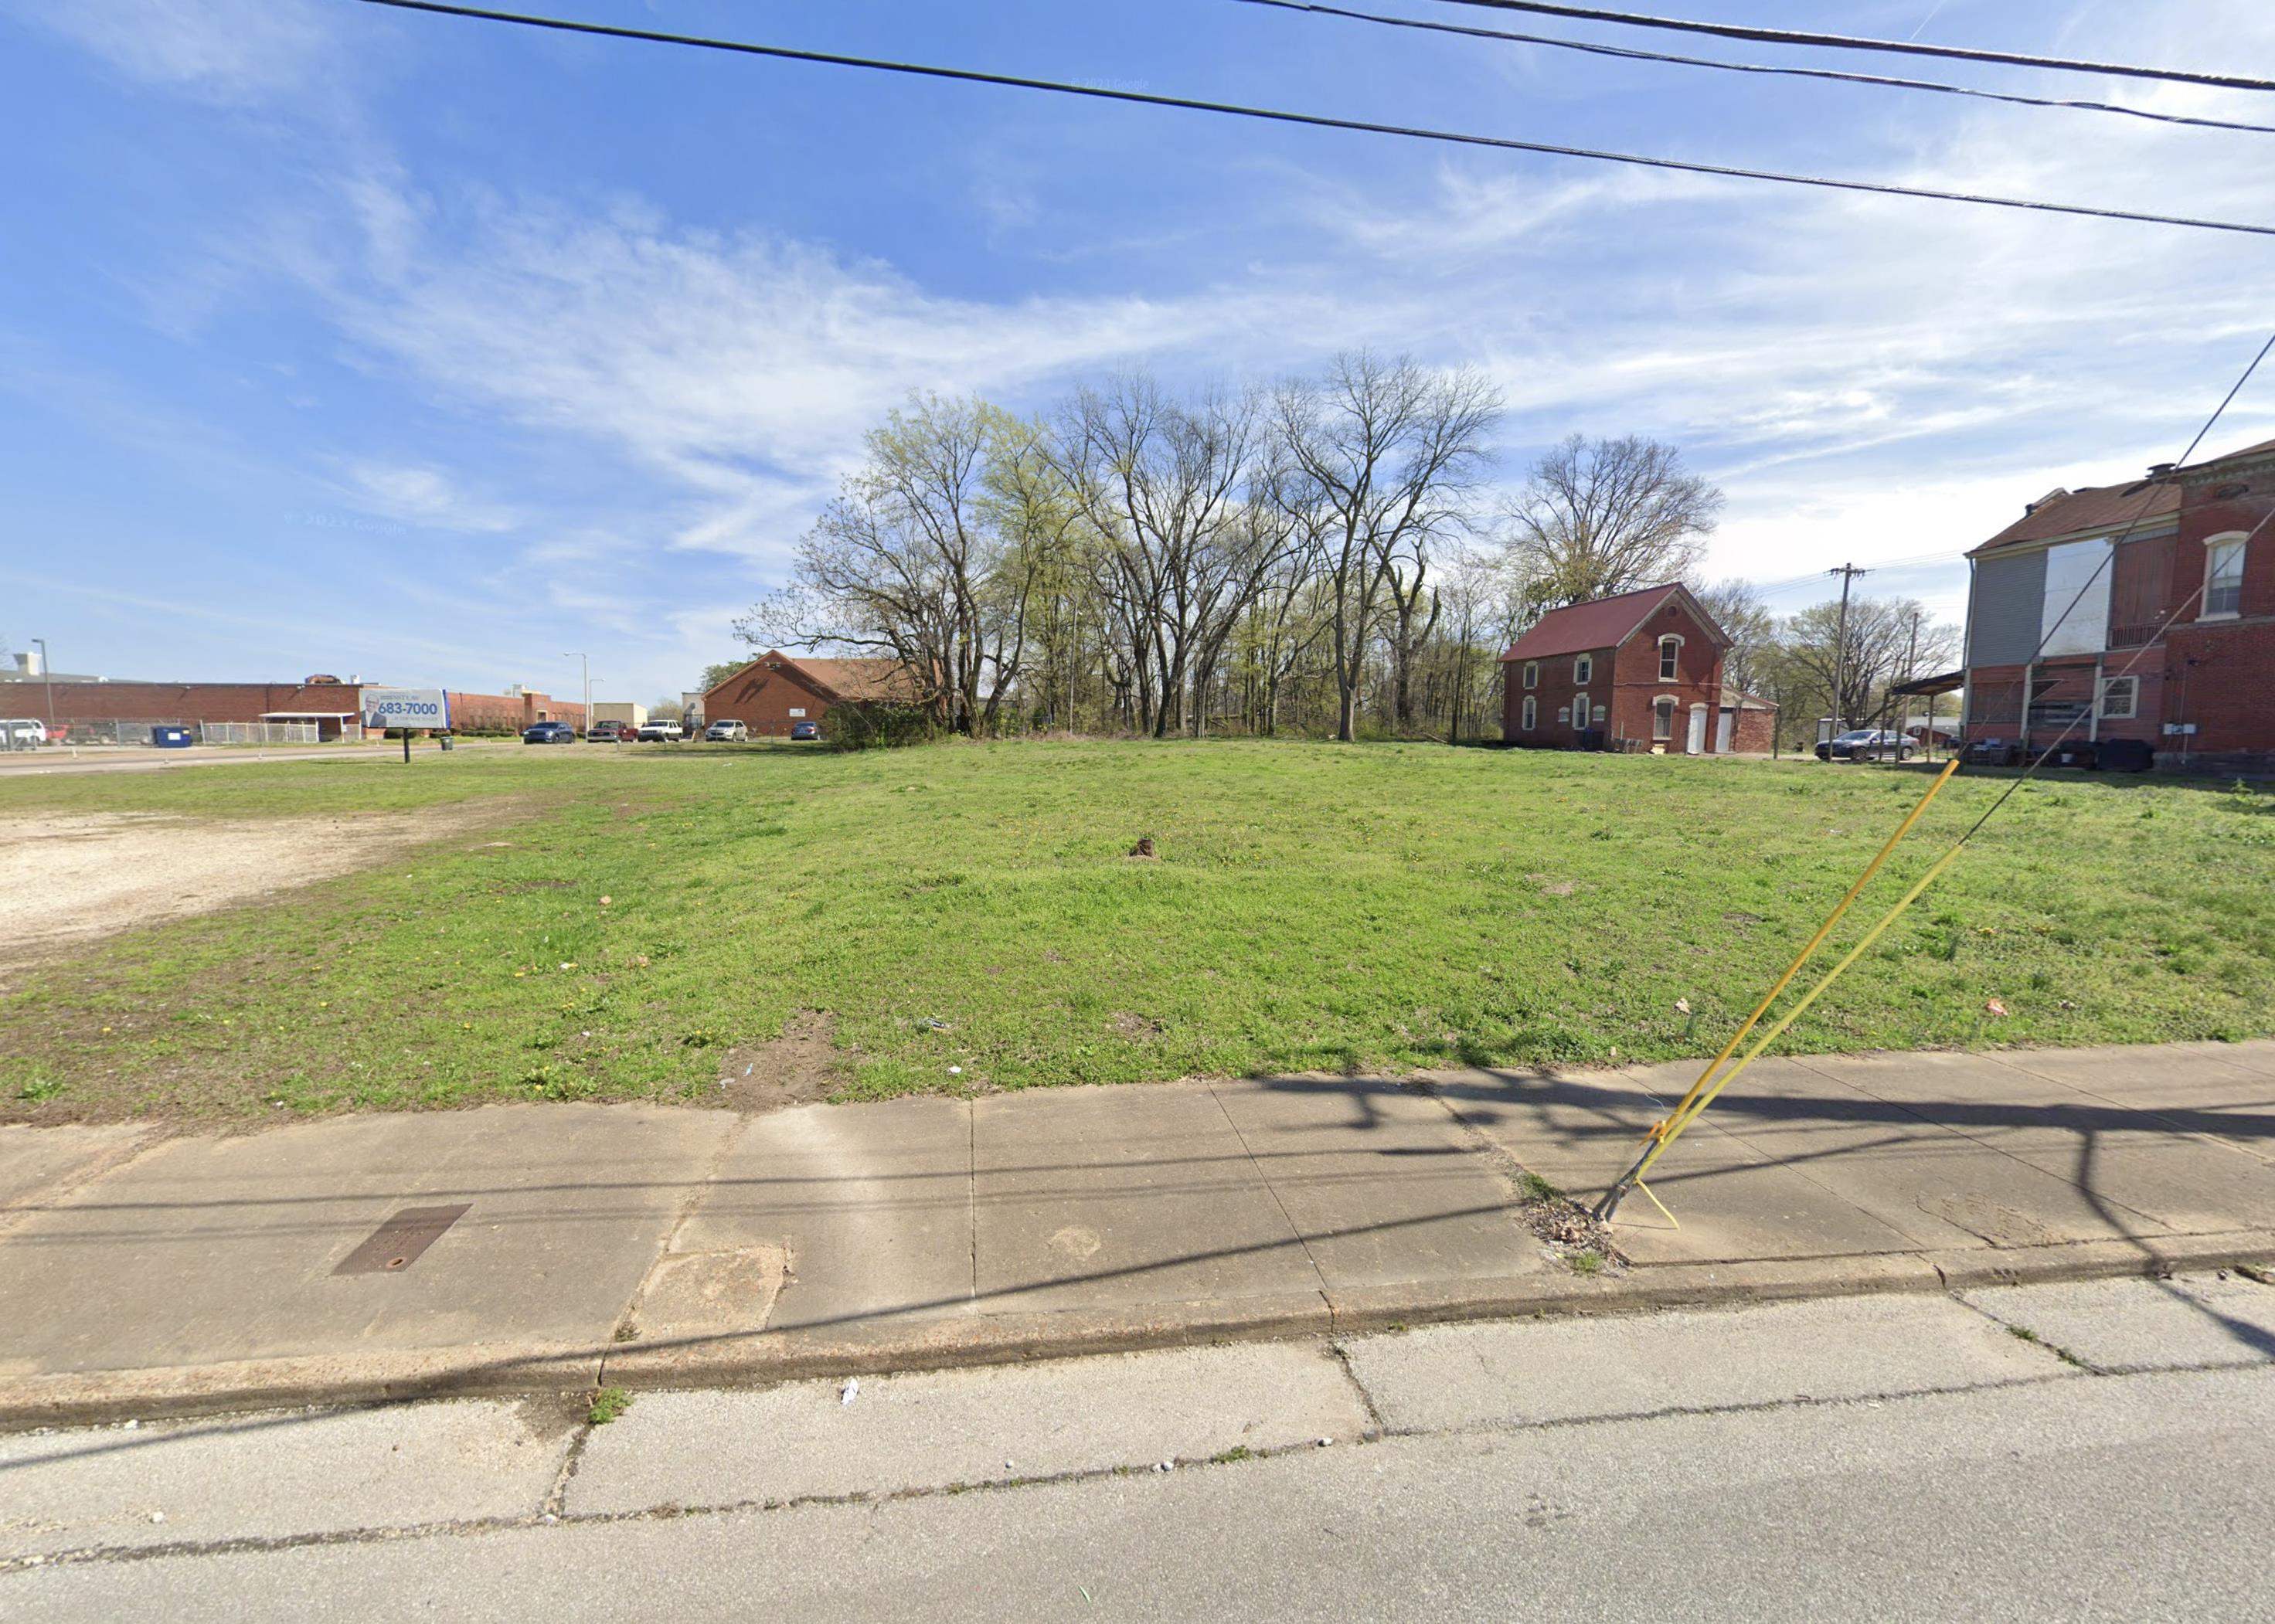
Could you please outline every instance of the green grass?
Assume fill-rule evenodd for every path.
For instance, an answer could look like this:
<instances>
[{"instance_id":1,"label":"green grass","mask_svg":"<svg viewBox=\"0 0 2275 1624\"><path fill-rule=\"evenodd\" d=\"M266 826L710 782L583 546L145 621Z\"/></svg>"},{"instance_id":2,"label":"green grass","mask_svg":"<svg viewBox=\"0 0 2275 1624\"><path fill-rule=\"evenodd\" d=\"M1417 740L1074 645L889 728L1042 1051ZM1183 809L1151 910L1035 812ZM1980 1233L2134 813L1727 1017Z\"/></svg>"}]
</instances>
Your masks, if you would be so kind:
<instances>
[{"instance_id":1,"label":"green grass","mask_svg":"<svg viewBox=\"0 0 2275 1624\"><path fill-rule=\"evenodd\" d=\"M611 1386L595 1389L591 1395L587 1414L588 1422L594 1426L607 1424L620 1417L629 1409L632 1401L631 1394L623 1387Z\"/></svg>"},{"instance_id":2,"label":"green grass","mask_svg":"<svg viewBox=\"0 0 2275 1624\"><path fill-rule=\"evenodd\" d=\"M1287 1070L1661 1060L1715 1048L1925 785L1895 770L1377 745L1233 743L961 745L847 755L775 748L464 752L402 765L340 761L0 781L0 816L104 810L235 818L487 806L494 821L343 879L87 946L13 979L0 1003L0 1117L269 1114L547 1099L716 1099L728 1054L773 1039L801 1009L831 1014L846 1097ZM2227 788L2068 777L2026 786L1947 875L1784 1040L1788 1050L2235 1039L2275 1033L2275 797ZM1871 895L1891 898L2003 785L1961 777ZM1159 861L1124 856L1150 834Z\"/></svg>"}]
</instances>

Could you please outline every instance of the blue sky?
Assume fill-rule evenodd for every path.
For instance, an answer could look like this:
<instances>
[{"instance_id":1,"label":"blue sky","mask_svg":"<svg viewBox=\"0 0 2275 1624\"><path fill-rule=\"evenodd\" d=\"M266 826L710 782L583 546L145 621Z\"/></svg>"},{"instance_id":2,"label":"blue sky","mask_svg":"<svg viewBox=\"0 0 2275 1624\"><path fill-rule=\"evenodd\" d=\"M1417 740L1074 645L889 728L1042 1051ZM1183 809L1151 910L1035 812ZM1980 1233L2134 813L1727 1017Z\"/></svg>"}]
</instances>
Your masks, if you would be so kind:
<instances>
[{"instance_id":1,"label":"blue sky","mask_svg":"<svg viewBox=\"0 0 2275 1624\"><path fill-rule=\"evenodd\" d=\"M1678 442L1730 495L1712 569L1780 581L1834 563L1956 554L2051 486L2128 477L2173 454L2275 321L2275 243L1606 168L528 32L321 0L0 0L0 134L12 157L0 223L0 641L48 638L59 667L121 676L286 679L314 670L486 690L514 680L568 693L585 649L601 696L651 699L736 652L728 622L768 584L878 416L912 390L979 391L1018 409L1130 363L1183 381L1269 379L1358 344L1488 368L1508 393L1501 479L1566 433L1646 433ZM1108 7L1065 0L558 0L550 9L593 19L1682 156L2244 219L2275 220L2271 137L1636 64L1196 0ZM2093 57L2275 71L2275 9L2260 1L1684 0L1686 14ZM2275 121L2248 95L1916 63L1893 72ZM1811 60L1763 49L1387 0L1370 8L1750 60ZM1872 578L1958 612L1964 574L1946 563ZM2239 404L2215 446L2275 435L2274 378Z\"/></svg>"}]
</instances>

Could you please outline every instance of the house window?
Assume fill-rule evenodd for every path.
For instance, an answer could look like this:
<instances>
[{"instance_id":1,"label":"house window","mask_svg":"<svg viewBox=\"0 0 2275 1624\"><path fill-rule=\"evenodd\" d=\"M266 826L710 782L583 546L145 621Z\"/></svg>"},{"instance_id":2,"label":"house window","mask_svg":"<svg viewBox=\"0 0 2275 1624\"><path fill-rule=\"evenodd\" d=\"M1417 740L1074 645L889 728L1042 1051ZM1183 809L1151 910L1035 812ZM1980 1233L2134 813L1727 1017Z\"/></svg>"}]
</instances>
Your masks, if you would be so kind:
<instances>
[{"instance_id":1,"label":"house window","mask_svg":"<svg viewBox=\"0 0 2275 1624\"><path fill-rule=\"evenodd\" d=\"M1673 697L1660 697L1652 703L1652 740L1657 741L1671 741L1674 717L1677 701Z\"/></svg>"},{"instance_id":2,"label":"house window","mask_svg":"<svg viewBox=\"0 0 2275 1624\"><path fill-rule=\"evenodd\" d=\"M1677 681L1679 653L1683 640L1680 636L1670 634L1659 638L1659 669L1658 677L1663 682Z\"/></svg>"},{"instance_id":3,"label":"house window","mask_svg":"<svg viewBox=\"0 0 2275 1624\"><path fill-rule=\"evenodd\" d=\"M1587 695L1576 695L1572 706L1572 724L1576 729L1584 729L1589 725L1590 713L1590 704Z\"/></svg>"},{"instance_id":4,"label":"house window","mask_svg":"<svg viewBox=\"0 0 2275 1624\"><path fill-rule=\"evenodd\" d=\"M1573 671L1573 680L1576 685L1584 685L1592 679L1592 654L1583 653L1575 659Z\"/></svg>"},{"instance_id":5,"label":"house window","mask_svg":"<svg viewBox=\"0 0 2275 1624\"><path fill-rule=\"evenodd\" d=\"M1568 706L1559 706L1558 720L1560 723L1569 723L1572 707Z\"/></svg>"},{"instance_id":6,"label":"house window","mask_svg":"<svg viewBox=\"0 0 2275 1624\"><path fill-rule=\"evenodd\" d=\"M1528 661L1524 664L1523 676L1523 686L1527 689L1536 688L1538 684L1538 661Z\"/></svg>"},{"instance_id":7,"label":"house window","mask_svg":"<svg viewBox=\"0 0 2275 1624\"><path fill-rule=\"evenodd\" d=\"M1521 729L1530 731L1535 728L1537 714L1537 699L1529 694L1523 699Z\"/></svg>"},{"instance_id":8,"label":"house window","mask_svg":"<svg viewBox=\"0 0 2275 1624\"><path fill-rule=\"evenodd\" d=\"M2136 717L2138 677L2128 676L2105 679L2102 685L2100 715L2105 720L2131 720Z\"/></svg>"},{"instance_id":9,"label":"house window","mask_svg":"<svg viewBox=\"0 0 2275 1624\"><path fill-rule=\"evenodd\" d=\"M2213 538L2206 543L2206 570L2203 608L2199 618L2233 616L2240 614L2246 536L2241 534Z\"/></svg>"}]
</instances>

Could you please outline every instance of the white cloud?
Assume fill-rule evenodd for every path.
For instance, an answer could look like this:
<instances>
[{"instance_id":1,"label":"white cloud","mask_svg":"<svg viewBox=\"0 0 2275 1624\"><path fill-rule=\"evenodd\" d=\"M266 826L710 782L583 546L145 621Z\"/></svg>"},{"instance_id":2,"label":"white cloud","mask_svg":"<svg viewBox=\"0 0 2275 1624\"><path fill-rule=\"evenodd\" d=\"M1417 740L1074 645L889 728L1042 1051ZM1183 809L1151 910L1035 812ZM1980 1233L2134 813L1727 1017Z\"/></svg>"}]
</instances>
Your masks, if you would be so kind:
<instances>
[{"instance_id":1,"label":"white cloud","mask_svg":"<svg viewBox=\"0 0 2275 1624\"><path fill-rule=\"evenodd\" d=\"M135 78L221 102L248 102L300 87L321 70L331 47L330 35L311 0L11 0L10 11L76 42Z\"/></svg>"},{"instance_id":2,"label":"white cloud","mask_svg":"<svg viewBox=\"0 0 2275 1624\"><path fill-rule=\"evenodd\" d=\"M512 507L472 496L458 488L449 474L434 467L355 460L343 469L346 498L362 509L412 525L438 529L470 533L499 533L516 529L525 522L523 515Z\"/></svg>"}]
</instances>

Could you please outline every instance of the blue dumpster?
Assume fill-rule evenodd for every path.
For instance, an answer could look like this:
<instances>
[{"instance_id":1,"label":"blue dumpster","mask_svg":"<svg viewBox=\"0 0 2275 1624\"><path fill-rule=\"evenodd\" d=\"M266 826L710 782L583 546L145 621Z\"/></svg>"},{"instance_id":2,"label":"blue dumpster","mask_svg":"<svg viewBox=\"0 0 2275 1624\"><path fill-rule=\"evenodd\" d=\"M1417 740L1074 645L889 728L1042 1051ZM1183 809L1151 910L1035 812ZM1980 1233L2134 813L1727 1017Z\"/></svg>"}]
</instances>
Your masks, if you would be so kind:
<instances>
[{"instance_id":1,"label":"blue dumpster","mask_svg":"<svg viewBox=\"0 0 2275 1624\"><path fill-rule=\"evenodd\" d=\"M152 729L151 744L159 748L180 748L191 746L194 741L192 730L186 727L176 726L156 726Z\"/></svg>"}]
</instances>

